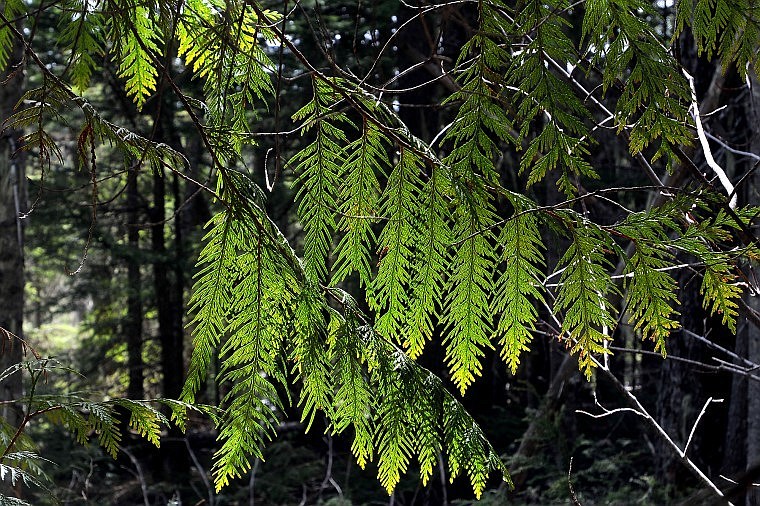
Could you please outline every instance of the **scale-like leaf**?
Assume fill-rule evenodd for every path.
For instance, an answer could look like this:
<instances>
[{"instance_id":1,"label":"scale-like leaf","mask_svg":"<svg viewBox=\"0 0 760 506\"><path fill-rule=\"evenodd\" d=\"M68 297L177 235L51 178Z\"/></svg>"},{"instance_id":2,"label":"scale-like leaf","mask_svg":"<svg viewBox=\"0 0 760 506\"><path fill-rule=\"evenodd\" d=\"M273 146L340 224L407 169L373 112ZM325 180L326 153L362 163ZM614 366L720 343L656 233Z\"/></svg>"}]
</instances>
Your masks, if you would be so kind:
<instances>
[{"instance_id":1,"label":"scale-like leaf","mask_svg":"<svg viewBox=\"0 0 760 506\"><path fill-rule=\"evenodd\" d=\"M499 316L497 327L497 335L501 336L501 356L513 373L517 370L521 353L527 350L538 315L535 304L543 302L542 285L543 245L535 216L528 210L516 211L516 214L505 223L501 231L498 242L503 248L501 259L505 266L496 283L496 290L493 300L493 312Z\"/></svg>"},{"instance_id":2,"label":"scale-like leaf","mask_svg":"<svg viewBox=\"0 0 760 506\"><path fill-rule=\"evenodd\" d=\"M594 356L610 353L605 344L611 339L611 332L616 323L607 294L614 289L608 269L612 266L606 255L611 249L610 238L599 228L584 222L570 224L570 233L571 243L560 261L560 266L564 268L562 274L554 308L556 312L564 311L562 323L562 330L567 333L568 347L579 356L579 365L589 380L596 365Z\"/></svg>"}]
</instances>

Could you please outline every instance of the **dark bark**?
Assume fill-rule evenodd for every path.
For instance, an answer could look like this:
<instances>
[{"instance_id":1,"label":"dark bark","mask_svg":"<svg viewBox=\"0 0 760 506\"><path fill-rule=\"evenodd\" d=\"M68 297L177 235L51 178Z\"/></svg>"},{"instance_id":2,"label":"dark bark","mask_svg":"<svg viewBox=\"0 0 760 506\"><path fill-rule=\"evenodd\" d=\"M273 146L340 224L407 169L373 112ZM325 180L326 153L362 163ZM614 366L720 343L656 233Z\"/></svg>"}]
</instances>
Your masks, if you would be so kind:
<instances>
[{"instance_id":1,"label":"dark bark","mask_svg":"<svg viewBox=\"0 0 760 506\"><path fill-rule=\"evenodd\" d=\"M152 222L151 233L151 244L154 257L153 266L153 284L158 321L158 335L161 349L160 360L162 375L162 396L169 398L179 398L184 380L182 305L180 280L175 278L175 270L172 266L172 259L176 264L177 260L167 249L165 240L166 198L166 176L162 173L155 173L153 179L153 205L150 216ZM178 439L184 437L175 427L169 430L169 438L162 446L161 455L162 467L155 470L157 480L165 479L172 475L186 473L189 468L189 461L184 443Z\"/></svg>"},{"instance_id":2,"label":"dark bark","mask_svg":"<svg viewBox=\"0 0 760 506\"><path fill-rule=\"evenodd\" d=\"M127 397L131 399L140 399L144 397L144 365L142 357L142 346L143 342L142 329L143 321L142 292L142 284L139 259L136 257L139 253L139 198L137 182L138 172L136 166L129 172L126 191L127 197L127 239L128 243L127 266L127 314L123 327L127 345L129 380L127 390Z\"/></svg>"},{"instance_id":3,"label":"dark bark","mask_svg":"<svg viewBox=\"0 0 760 506\"><path fill-rule=\"evenodd\" d=\"M23 223L19 215L26 206L26 190L24 168L21 158L16 152L19 147L21 132L7 127L3 124L0 128L0 327L18 337L23 337L24 273L23 234ZM10 117L23 92L24 84L24 69L22 65L22 46L14 42L9 59L8 72L0 72L0 119L4 120ZM20 362L23 358L22 345L13 337L2 332L0 336L0 371ZM0 383L0 402L20 398L22 394L21 374L14 374ZM14 404L3 404L1 415L8 424L17 425L21 420L21 408ZM0 1L0 10L5 9L5 3Z\"/></svg>"},{"instance_id":4,"label":"dark bark","mask_svg":"<svg viewBox=\"0 0 760 506\"><path fill-rule=\"evenodd\" d=\"M547 438L545 428L551 426L564 401L563 395L569 390L564 388L574 375L578 375L578 367L576 358L567 354L556 371L540 406L524 433L518 449L512 457L512 462L521 462L535 457L542 449L542 444ZM528 476L527 471L521 471L513 474L512 479L515 486L515 492L520 492Z\"/></svg>"},{"instance_id":5,"label":"dark bark","mask_svg":"<svg viewBox=\"0 0 760 506\"><path fill-rule=\"evenodd\" d=\"M746 465L748 471L760 467L760 382L750 381L747 386L747 426ZM760 153L760 100L760 82L755 75L752 79L751 98L752 135L750 145L752 153ZM747 334L747 358L754 363L760 363L760 328L750 323ZM748 187L750 192L749 203L756 205L760 204L760 176L755 169ZM754 486L749 488L747 499L747 504L760 505L760 490ZM753 311L760 311L760 296L756 293L752 293L748 296L747 304Z\"/></svg>"},{"instance_id":6,"label":"dark bark","mask_svg":"<svg viewBox=\"0 0 760 506\"><path fill-rule=\"evenodd\" d=\"M178 398L184 382L183 349L182 301L178 299L177 285L181 281L175 278L175 268L171 265L179 260L167 249L165 240L166 200L166 175L156 173L153 178L153 194L154 202L151 214L152 223L151 232L151 242L154 259L153 265L154 283L158 321L159 339L161 346L162 394L169 398Z\"/></svg>"},{"instance_id":7,"label":"dark bark","mask_svg":"<svg viewBox=\"0 0 760 506\"><path fill-rule=\"evenodd\" d=\"M172 197L174 210L180 209L184 202L176 173L168 173L162 167L153 174L153 205L148 213L151 224L151 247L153 258L153 288L157 313L160 350L160 363L162 375L162 396L178 400L184 383L184 332L183 317L184 313L183 234L180 215L173 217L167 214L167 200ZM161 469L154 469L157 480L172 479L188 473L190 463L182 432L175 427L170 427L168 437L161 447ZM166 99L158 108L154 117L156 134L155 138L183 153L183 148L175 122L174 110ZM172 233L174 240L171 248L167 248L166 224L173 224ZM167 192L167 180L170 184Z\"/></svg>"},{"instance_id":8,"label":"dark bark","mask_svg":"<svg viewBox=\"0 0 760 506\"><path fill-rule=\"evenodd\" d=\"M690 429L701 407L702 395L700 381L695 381L693 365L671 360L666 360L661 363L658 394L656 405L656 419L661 426L680 447L684 445L688 437ZM679 294L681 316L680 325L700 335L706 335L705 316L699 299L698 290L700 279L691 272L686 271L679 277L678 282L681 289ZM661 438L656 441L657 450L655 454L657 475L662 483L683 485L689 473L672 453L667 442ZM676 334L668 342L668 354L693 360L700 360L697 343L683 334ZM700 442L697 440L693 442L694 453L698 453Z\"/></svg>"}]
</instances>

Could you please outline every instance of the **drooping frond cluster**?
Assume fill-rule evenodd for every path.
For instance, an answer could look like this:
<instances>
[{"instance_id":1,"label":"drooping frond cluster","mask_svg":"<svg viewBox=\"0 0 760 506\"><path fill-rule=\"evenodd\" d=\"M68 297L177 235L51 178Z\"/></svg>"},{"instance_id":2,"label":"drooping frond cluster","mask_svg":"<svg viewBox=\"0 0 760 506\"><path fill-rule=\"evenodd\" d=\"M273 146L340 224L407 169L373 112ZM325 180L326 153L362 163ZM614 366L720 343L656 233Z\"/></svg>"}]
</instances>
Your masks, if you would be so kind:
<instances>
[{"instance_id":1,"label":"drooping frond cluster","mask_svg":"<svg viewBox=\"0 0 760 506\"><path fill-rule=\"evenodd\" d=\"M415 204L418 200L421 184L420 173L422 166L420 158L411 150L402 148L397 155L396 163L388 179L387 185L382 197L381 212L386 221L378 240L379 257L376 275L369 287L368 302L377 315L377 331L390 338L399 338L405 324L404 318L408 304L408 288L412 281L412 237L414 232L415 214Z\"/></svg>"},{"instance_id":2,"label":"drooping frond cluster","mask_svg":"<svg viewBox=\"0 0 760 506\"><path fill-rule=\"evenodd\" d=\"M146 100L157 88L159 72L156 61L161 53L159 46L162 39L161 26L154 18L156 14L154 10L140 4L129 5L133 2L116 2L119 11L126 19L111 18L112 24L111 28L120 51L119 77L125 78L125 88L128 96L132 96L139 109L143 106Z\"/></svg>"},{"instance_id":3,"label":"drooping frond cluster","mask_svg":"<svg viewBox=\"0 0 760 506\"><path fill-rule=\"evenodd\" d=\"M380 191L378 176L384 174L383 161L387 158L388 140L374 124L364 120L362 135L346 147L347 158L343 166L339 198L341 203L338 230L345 232L336 247L336 259L333 277L334 282L339 283L347 278L351 272L356 272L362 285L367 286L372 278L371 255L364 245L374 243L376 239L372 227L377 220Z\"/></svg>"},{"instance_id":4,"label":"drooping frond cluster","mask_svg":"<svg viewBox=\"0 0 760 506\"><path fill-rule=\"evenodd\" d=\"M716 53L720 58L725 71L732 64L746 77L751 66L757 69L760 59L758 48L760 41L760 6L751 0L678 0L675 38L688 26L692 29L699 52L704 53L711 59Z\"/></svg>"},{"instance_id":5,"label":"drooping frond cluster","mask_svg":"<svg viewBox=\"0 0 760 506\"><path fill-rule=\"evenodd\" d=\"M61 16L59 42L63 48L68 51L68 66L69 78L73 86L74 90L81 93L89 87L92 75L97 67L96 58L104 55L104 36L106 32L105 19L101 12L88 10L88 3L79 0L65 2L70 10L68 15ZM148 70L145 86L132 81L132 87L155 88L155 72ZM152 33L148 39L148 44L155 46L155 38ZM136 66L142 65L141 70L146 72L144 60L139 63L135 61ZM141 21L139 29L145 30L146 21ZM144 96L140 96L139 100L144 100Z\"/></svg>"},{"instance_id":6,"label":"drooping frond cluster","mask_svg":"<svg viewBox=\"0 0 760 506\"><path fill-rule=\"evenodd\" d=\"M71 373L70 369L50 357L37 359L15 364L0 373L0 383L15 375L29 376L29 390L21 401L27 409L19 426L11 426L4 417L0 422L0 481L15 487L22 485L34 488L44 488L49 479L39 465L45 460L39 454L35 444L25 432L26 425L39 418L43 418L48 422L66 428L78 443L84 444L96 436L100 446L114 459L119 451L123 428L127 427L157 447L160 443L161 432L173 422L183 429L188 410L200 411L215 419L216 410L208 406L190 404L175 400L157 399L151 401L124 399L95 401L78 394L50 394L40 392L41 386L50 376L59 372ZM6 496L0 493L0 504L30 504L24 501L13 502ZM161 412L161 406L171 411L170 417Z\"/></svg>"},{"instance_id":7,"label":"drooping frond cluster","mask_svg":"<svg viewBox=\"0 0 760 506\"><path fill-rule=\"evenodd\" d=\"M569 222L571 243L559 263L564 269L562 274L555 304L555 312L563 311L562 330L567 333L568 343L572 350L579 354L579 363L589 380L595 363L594 355L609 353L605 345L611 338L610 331L615 325L612 308L607 296L612 286L609 271L612 264L606 256L612 247L609 236L598 228L579 222Z\"/></svg>"},{"instance_id":8,"label":"drooping frond cluster","mask_svg":"<svg viewBox=\"0 0 760 506\"><path fill-rule=\"evenodd\" d=\"M497 242L503 247L499 261L505 264L503 270L497 278L492 306L495 314L499 315L496 331L500 337L501 355L513 373L516 372L521 354L527 350L538 316L536 307L544 301L543 290L542 269L544 265L543 246L535 216L530 208L522 208L520 199L515 199L515 213L503 226Z\"/></svg>"},{"instance_id":9,"label":"drooping frond cluster","mask_svg":"<svg viewBox=\"0 0 760 506\"><path fill-rule=\"evenodd\" d=\"M629 215L622 226L618 227L619 231L633 238L634 251L624 270L627 299L629 303L628 309L635 329L640 329L645 338L649 338L655 342L655 348L665 354L665 339L671 331L679 326L676 318L679 313L672 307L677 303L676 283L670 273L664 270L673 260L674 252L667 247L667 231L677 229L678 226L667 213L662 213L662 208L653 211Z\"/></svg>"},{"instance_id":10,"label":"drooping frond cluster","mask_svg":"<svg viewBox=\"0 0 760 506\"><path fill-rule=\"evenodd\" d=\"M14 43L16 43L13 31L14 26L3 23L0 26L0 69L5 70L7 69ZM13 20L18 16L24 13L26 9L23 0L7 0L3 2L3 17L8 20ZM21 69L9 69L12 71L17 71Z\"/></svg>"},{"instance_id":11,"label":"drooping frond cluster","mask_svg":"<svg viewBox=\"0 0 760 506\"><path fill-rule=\"evenodd\" d=\"M283 306L267 308L268 313L281 311L295 337L287 352L302 389L298 399L309 427L321 411L336 432L353 431L352 450L360 465L377 458L380 482L391 491L416 455L424 479L429 478L436 455L444 449L452 474L466 469L477 492L483 483L483 466L498 467L486 454L463 451L455 440L469 422L448 417L462 408L441 409L440 399L413 393L432 390L411 359L422 353L426 342L440 332L451 380L463 392L478 377L485 351L498 345L505 363L514 371L532 339L542 305L553 313L559 332L589 378L606 353L619 319L610 296L623 295L628 304L627 315L634 328L664 353L666 336L678 326L676 283L669 272L679 251L696 255L704 266L703 289L707 306L732 322L739 288L732 263L719 245L733 225L714 220L710 231L691 224L696 212L677 198L653 209L601 227L568 205L545 209L529 197L503 190L497 156L509 144L525 147L518 171L526 171L529 186L558 170L560 189L576 196L578 179L597 177L587 158L593 142L593 115L610 113L606 121L628 135L634 155L659 139L659 153L673 159L673 146L686 143L686 85L667 54L649 47L658 41L652 29L636 20L633 6L612 6L613 14L588 8L584 44L589 46L611 37L608 51L583 64L603 67L602 95L615 86L620 94L614 114L582 95L585 91L565 66L582 62L565 32L568 21L552 14L567 8L567 3L528 3L515 15L504 5L479 4L481 25L459 59L458 89L447 102L457 104L456 115L441 139L442 159L409 132L395 115L349 81L312 73L314 96L294 117L307 141L292 159L303 237L304 281ZM547 297L542 227L547 225L569 242ZM333 287L354 276L366 291L372 321L359 314L348 295ZM520 50L506 50L510 34L522 34ZM324 296L338 297L342 312L325 304ZM618 262L622 262L622 287L611 276ZM223 325L217 335L235 340L235 333ZM443 433L429 428L443 412ZM230 477L245 463L231 460ZM224 255L209 252L208 261L219 262ZM198 302L211 293L202 283ZM258 365L263 377L273 377L264 365ZM276 416L277 403L271 402L269 416ZM417 435L407 432L410 424L420 429ZM214 267L202 271L209 280ZM645 54L661 55L647 61ZM664 119L653 113L665 110Z\"/></svg>"},{"instance_id":12,"label":"drooping frond cluster","mask_svg":"<svg viewBox=\"0 0 760 506\"><path fill-rule=\"evenodd\" d=\"M529 172L528 185L541 181L550 171L560 171L558 182L560 189L568 195L576 193L570 176L598 177L586 158L591 139L586 122L592 116L570 83L557 74L557 67L576 60L574 47L565 32L569 22L561 15L550 15L554 11L562 11L567 5L567 1L545 2L528 0L520 8L513 22L514 33L526 34L524 48L514 55L505 78L510 84L510 95L517 108L516 114L521 122L519 127L520 139L526 139L532 121L540 117L545 123L540 133L531 140L521 160L520 170Z\"/></svg>"},{"instance_id":13,"label":"drooping frond cluster","mask_svg":"<svg viewBox=\"0 0 760 506\"><path fill-rule=\"evenodd\" d=\"M330 430L340 433L350 429L355 437L351 448L360 466L377 459L380 482L391 492L415 456L420 462L423 481L429 479L442 451L461 454L461 458L449 460L450 475L466 470L478 495L483 489L486 477L493 469L506 476L506 470L474 421L445 389L440 380L421 367L369 325L348 294L337 289L321 290L293 252L276 257L271 254L289 246L277 240L277 232L259 209L233 208L213 218L200 261L193 298L195 348L183 400L192 401L202 384L211 360L218 355L223 363L219 381L228 385L229 393L224 400L220 437L222 441L214 469L218 488L249 468L248 456L261 456L262 443L273 436L282 405L275 388L286 381L287 369L291 369L300 385L299 404L310 427L319 411L326 418ZM327 304L326 295L336 298L343 309L339 312Z\"/></svg>"},{"instance_id":14,"label":"drooping frond cluster","mask_svg":"<svg viewBox=\"0 0 760 506\"><path fill-rule=\"evenodd\" d=\"M299 176L295 183L298 189L297 198L299 202L299 216L303 223L305 231L304 244L304 258L307 272L318 279L324 279L328 271L328 259L332 235L336 227L337 194L339 177L343 172L342 167L345 162L343 147L348 140L343 130L349 123L347 116L333 108L340 99L328 84L320 81L315 81L314 99L296 113L293 119L305 121L302 130L306 134L312 127L315 131L315 140L299 152L291 162Z\"/></svg>"},{"instance_id":15,"label":"drooping frond cluster","mask_svg":"<svg viewBox=\"0 0 760 506\"><path fill-rule=\"evenodd\" d=\"M250 131L249 120L254 103L275 92L268 72L273 66L262 47L260 38L271 40L275 37L268 26L280 16L275 12L267 10L256 10L248 2L237 2L192 0L185 3L177 23L178 53L198 77L204 80L205 106L207 110L207 134L221 157L230 158L241 149L242 144L250 141L246 134Z\"/></svg>"},{"instance_id":16,"label":"drooping frond cluster","mask_svg":"<svg viewBox=\"0 0 760 506\"><path fill-rule=\"evenodd\" d=\"M416 253L414 274L409 297L410 312L405 333L406 340L404 344L413 359L422 353L426 342L432 338L435 326L439 317L439 310L443 305L443 297L448 261L448 248L452 241L451 227L448 218L448 203L451 190L451 184L447 171L439 166L432 168L429 179L421 190L419 200L421 216L416 220L417 228L414 236Z\"/></svg>"},{"instance_id":17,"label":"drooping frond cluster","mask_svg":"<svg viewBox=\"0 0 760 506\"><path fill-rule=\"evenodd\" d=\"M671 162L675 162L674 147L690 143L691 135L686 123L687 111L685 98L689 96L687 83L672 56L654 33L654 29L639 13L653 11L653 5L643 1L594 0L587 5L583 23L583 33L587 40L587 48L594 48L591 62L603 68L603 83L605 90L613 86L621 92L614 118L619 131L629 129L629 144L631 153L637 154L655 140L660 139L660 143L653 159L664 156Z\"/></svg>"}]
</instances>

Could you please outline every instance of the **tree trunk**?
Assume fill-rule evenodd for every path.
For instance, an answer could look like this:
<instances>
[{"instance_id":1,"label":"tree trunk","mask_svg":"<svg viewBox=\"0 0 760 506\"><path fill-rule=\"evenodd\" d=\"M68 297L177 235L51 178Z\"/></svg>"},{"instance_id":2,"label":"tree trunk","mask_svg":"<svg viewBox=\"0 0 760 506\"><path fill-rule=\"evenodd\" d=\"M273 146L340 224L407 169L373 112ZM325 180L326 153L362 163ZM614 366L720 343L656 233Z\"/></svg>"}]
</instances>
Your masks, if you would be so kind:
<instances>
[{"instance_id":1,"label":"tree trunk","mask_svg":"<svg viewBox=\"0 0 760 506\"><path fill-rule=\"evenodd\" d=\"M127 195L127 239L128 243L127 262L127 276L128 280L127 293L127 315L123 327L127 344L128 360L128 379L127 397L131 399L142 399L144 395L144 366L142 356L142 346L143 342L142 329L143 322L142 289L139 255L139 198L137 182L138 171L137 167L133 167L129 172L126 191Z\"/></svg>"},{"instance_id":2,"label":"tree trunk","mask_svg":"<svg viewBox=\"0 0 760 506\"><path fill-rule=\"evenodd\" d=\"M176 285L179 280L173 279L173 271L170 260L170 252L166 249L165 238L165 203L166 193L165 184L166 178L164 174L155 174L154 179L154 206L151 214L153 225L151 229L152 251L155 256L153 264L154 286L158 316L159 338L161 346L162 394L169 398L178 398L182 388L184 371L182 350L183 346L183 335L181 309L182 300L177 300L177 292Z\"/></svg>"},{"instance_id":3,"label":"tree trunk","mask_svg":"<svg viewBox=\"0 0 760 506\"><path fill-rule=\"evenodd\" d=\"M656 414L656 419L661 426L682 449L686 441L691 427L704 400L700 382L695 378L693 366L674 360L665 360L661 363ZM706 335L705 317L698 294L699 276L689 271L684 271L678 279L681 318L680 323L682 327L700 335ZM656 471L660 482L676 487L682 487L690 476L688 471L674 455L667 441L660 437L656 442ZM700 352L694 340L681 333L676 333L668 342L668 355L700 361ZM692 447L692 456L699 453L700 441L698 432Z\"/></svg>"},{"instance_id":4,"label":"tree trunk","mask_svg":"<svg viewBox=\"0 0 760 506\"><path fill-rule=\"evenodd\" d=\"M746 461L747 471L760 465L760 382L750 381L747 386L747 432ZM760 82L753 72L751 93L752 115L752 135L750 144L752 153L760 153L760 110ZM747 336L747 358L754 363L760 363L760 329L754 325L748 325ZM748 187L751 193L749 203L756 205L760 204L760 196L758 192L760 177L756 169L752 174ZM756 487L750 487L747 498L747 505L760 505L760 490ZM748 306L755 311L760 311L760 296L756 293L748 297Z\"/></svg>"},{"instance_id":5,"label":"tree trunk","mask_svg":"<svg viewBox=\"0 0 760 506\"><path fill-rule=\"evenodd\" d=\"M184 346L183 305L184 283L182 266L183 236L179 217L174 218L174 246L170 252L167 248L165 234L167 190L166 185L168 178L172 177L169 189L174 200L174 209L179 209L182 205L177 174L168 174L161 168L153 173L153 206L150 211L151 229L151 244L153 256L154 291L158 318L158 328L162 377L162 396L178 400L184 383ZM184 436L178 428L171 426L165 445L161 449L161 469L156 471L156 478L160 480L170 477L176 481L177 476L189 472L189 457L183 440ZM154 119L156 123L156 137L178 151L183 151L174 121L173 108L165 102Z\"/></svg>"},{"instance_id":6,"label":"tree trunk","mask_svg":"<svg viewBox=\"0 0 760 506\"><path fill-rule=\"evenodd\" d=\"M3 124L0 128L0 327L18 337L23 337L24 271L23 242L23 224L19 214L26 205L26 188L23 162L16 155L21 133ZM23 92L24 84L24 70L21 65L23 52L20 44L14 42L9 59L9 72L0 72L0 117L3 121L10 117ZM0 348L0 371L22 361L22 345L11 335L3 333L0 337L2 344ZM21 374L14 374L4 380L0 387L0 402L20 398L22 393ZM2 418L13 427L22 421L20 407L12 404L2 404ZM5 3L0 1L0 11L5 10Z\"/></svg>"}]
</instances>

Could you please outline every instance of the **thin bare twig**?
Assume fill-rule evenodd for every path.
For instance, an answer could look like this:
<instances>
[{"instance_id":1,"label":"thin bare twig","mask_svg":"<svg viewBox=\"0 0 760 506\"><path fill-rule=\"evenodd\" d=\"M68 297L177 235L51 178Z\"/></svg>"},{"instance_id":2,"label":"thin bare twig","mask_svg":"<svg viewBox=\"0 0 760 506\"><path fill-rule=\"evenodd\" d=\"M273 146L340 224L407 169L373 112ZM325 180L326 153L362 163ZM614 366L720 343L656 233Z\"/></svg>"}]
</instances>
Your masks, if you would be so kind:
<instances>
[{"instance_id":1,"label":"thin bare twig","mask_svg":"<svg viewBox=\"0 0 760 506\"><path fill-rule=\"evenodd\" d=\"M705 413L708 407L712 403L721 403L725 400L721 399L713 399L713 397L709 397L703 406L692 427L688 438L683 450L684 455L686 455L690 444L696 431L698 425Z\"/></svg>"}]
</instances>

